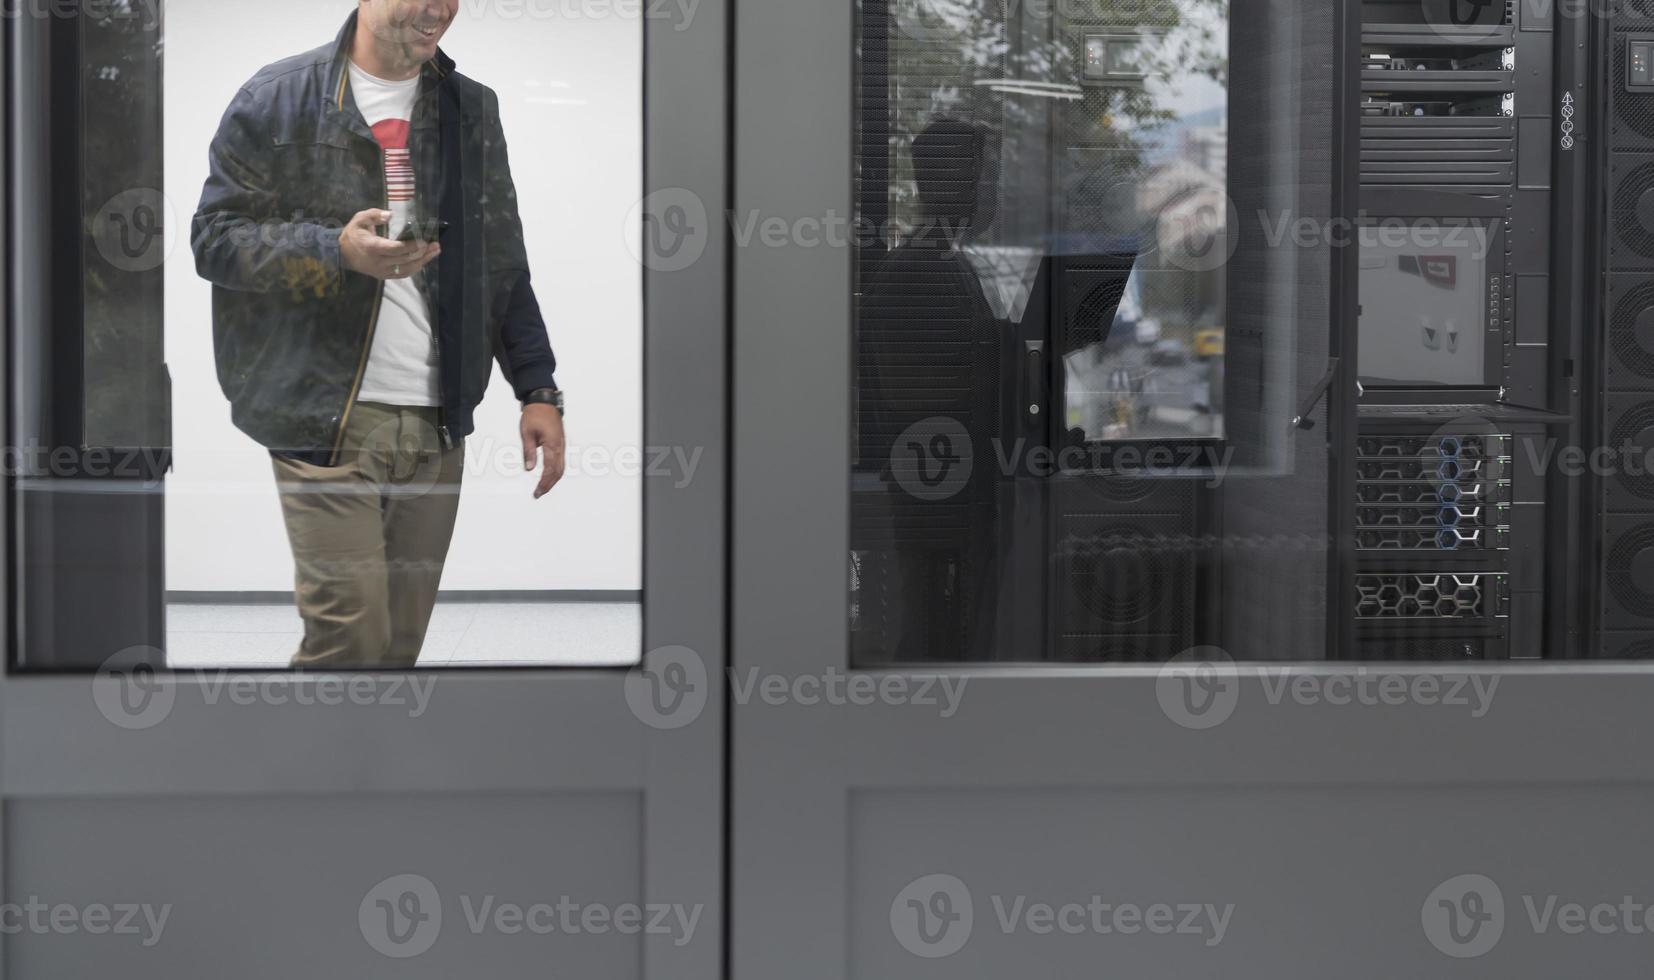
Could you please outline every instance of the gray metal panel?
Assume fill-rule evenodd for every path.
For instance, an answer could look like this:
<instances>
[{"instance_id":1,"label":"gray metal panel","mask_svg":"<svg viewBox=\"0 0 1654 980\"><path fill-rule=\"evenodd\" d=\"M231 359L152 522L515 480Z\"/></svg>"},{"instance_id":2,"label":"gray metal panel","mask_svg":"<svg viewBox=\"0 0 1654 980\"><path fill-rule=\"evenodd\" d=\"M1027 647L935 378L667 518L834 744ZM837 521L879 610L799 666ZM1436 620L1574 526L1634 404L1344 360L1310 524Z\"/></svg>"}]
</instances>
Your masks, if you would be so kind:
<instances>
[{"instance_id":1,"label":"gray metal panel","mask_svg":"<svg viewBox=\"0 0 1654 980\"><path fill-rule=\"evenodd\" d=\"M0 798L5 798L3 900L26 901L30 889L80 882L110 902L149 886L212 897L198 932L183 932L165 956L132 955L86 975L169 977L220 972L226 962L256 960L266 976L373 975L386 976L537 975L570 963L516 935L464 936L454 961L435 951L410 961L361 956L365 941L355 925L363 872L397 856L397 870L473 876L467 891L561 896L561 872L577 870L602 902L632 898L705 907L692 942L646 934L618 959L574 957L593 975L712 979L722 974L723 685L712 684L696 721L673 731L647 725L628 708L623 672L421 672L414 679L434 683L426 711L390 702L389 677L375 677L376 703L297 704L292 695L327 680L276 675L181 675L161 682L172 698L164 716L148 727L124 727L97 708L114 680L9 675L0 680ZM724 670L726 431L726 253L715 222L700 230L704 250L690 268L646 271L645 443L703 451L699 473L687 488L651 478L645 484L645 646L693 648L714 679ZM726 191L727 4L701 0L688 21L645 17L648 187L682 189L720 215ZM265 932L256 947L229 923L274 901L314 903L303 915L327 913L330 934ZM17 979L75 975L48 937L0 937L0 959ZM12 317L41 310L27 265L13 265ZM94 942L68 954L110 964ZM565 230L567 234L621 235L620 213L613 228ZM234 684L264 684L248 704ZM600 812L602 801L619 801L611 821ZM42 19L9 19L12 29Z\"/></svg>"},{"instance_id":2,"label":"gray metal panel","mask_svg":"<svg viewBox=\"0 0 1654 980\"><path fill-rule=\"evenodd\" d=\"M245 980L287 980L298 977L541 979L549 974L624 980L644 977L643 936L592 920L591 928L538 914L517 921L515 909L569 902L603 909L644 903L643 798L642 792L426 796L363 793L293 797L126 797L29 799L8 804L6 819L11 838L27 845L10 849L4 884L8 894L87 908L99 902L147 906L121 933L25 929L7 941L5 967L9 977L205 977L227 972ZM395 880L411 873L429 882L418 924L404 922L406 949L429 948L407 958L391 958L387 915L402 892ZM704 915L677 934L695 938L712 925Z\"/></svg>"},{"instance_id":3,"label":"gray metal panel","mask_svg":"<svg viewBox=\"0 0 1654 980\"><path fill-rule=\"evenodd\" d=\"M1515 5L1521 31L1551 31L1553 27L1557 4L1556 0L1526 0Z\"/></svg>"},{"instance_id":4,"label":"gray metal panel","mask_svg":"<svg viewBox=\"0 0 1654 980\"><path fill-rule=\"evenodd\" d=\"M163 676L161 693L145 710L104 712L124 682L114 677L12 677L0 686L4 789L7 797L115 795L282 794L373 792L466 792L571 788L615 790L644 784L652 732L627 711L620 672L503 674L450 671L364 678L371 695L353 697L338 676L212 673ZM548 750L573 735L592 749L581 752Z\"/></svg>"},{"instance_id":5,"label":"gray metal panel","mask_svg":"<svg viewBox=\"0 0 1654 980\"><path fill-rule=\"evenodd\" d=\"M1532 115L1523 117L1519 124L1518 157L1518 186L1525 189L1536 188L1542 189L1550 187L1552 165L1551 120L1549 116Z\"/></svg>"},{"instance_id":6,"label":"gray metal panel","mask_svg":"<svg viewBox=\"0 0 1654 980\"><path fill-rule=\"evenodd\" d=\"M1635 824L1654 798L1649 786L1570 788L1544 795L1516 786L1430 787L1389 784L1220 789L1123 787L1101 790L1049 787L1022 792L872 793L856 797L852 827L852 947L857 977L912 980L971 977L1129 977L1150 980L1334 976L1356 980L1461 976L1531 978L1579 975L1583 961L1590 977L1635 978L1640 935L1571 934L1558 926L1553 911L1567 903L1646 902L1642 873L1654 850ZM1454 950L1431 899L1436 888L1462 874L1484 874L1504 901L1486 954L1456 961L1432 943ZM969 899L972 914L943 928L933 916L930 948L892 905L911 883L946 873L956 911ZM1535 846L1562 826L1599 847ZM1117 915L1161 903L1176 910L1155 932L1149 919ZM1551 898L1549 927L1534 928L1526 902L1543 911ZM1597 922L1624 922L1617 910ZM1630 921L1641 931L1640 905Z\"/></svg>"},{"instance_id":7,"label":"gray metal panel","mask_svg":"<svg viewBox=\"0 0 1654 980\"><path fill-rule=\"evenodd\" d=\"M88 669L87 651L94 651L89 662L97 665L122 649L140 645L159 648L165 643L165 612L156 553L165 546L165 506L160 488L136 481L43 480L18 489L20 573L29 586L21 597L25 663L35 670ZM78 600L87 594L100 596L100 614L87 617Z\"/></svg>"},{"instance_id":8,"label":"gray metal panel","mask_svg":"<svg viewBox=\"0 0 1654 980\"><path fill-rule=\"evenodd\" d=\"M1518 33L1516 47L1516 111L1526 117L1547 113L1554 97L1551 49L1555 39L1549 31L1524 31ZM1541 141L1549 149L1549 139Z\"/></svg>"},{"instance_id":9,"label":"gray metal panel","mask_svg":"<svg viewBox=\"0 0 1654 980\"><path fill-rule=\"evenodd\" d=\"M756 242L734 254L734 442L731 657L737 678L752 669L788 677L816 676L848 665L851 253L848 248L767 247ZM836 741L843 729L834 709L769 705L758 699L741 707L732 727L731 974L737 979L842 980L847 977L845 800ZM740 218L851 215L852 4L811 0L763 0L736 8L735 214Z\"/></svg>"},{"instance_id":10,"label":"gray metal panel","mask_svg":"<svg viewBox=\"0 0 1654 980\"><path fill-rule=\"evenodd\" d=\"M1548 275L1550 271L1549 251L1550 235L1550 192L1545 190L1517 190L1512 198L1510 247L1511 255L1510 269L1517 275Z\"/></svg>"},{"instance_id":11,"label":"gray metal panel","mask_svg":"<svg viewBox=\"0 0 1654 980\"><path fill-rule=\"evenodd\" d=\"M1523 275L1516 278L1515 340L1518 344L1545 345L1550 341L1550 294L1549 277L1545 275Z\"/></svg>"},{"instance_id":12,"label":"gray metal panel","mask_svg":"<svg viewBox=\"0 0 1654 980\"><path fill-rule=\"evenodd\" d=\"M1525 405L1542 405L1546 403L1549 356L1548 347L1519 346L1510 349L1506 378L1510 400L1515 403Z\"/></svg>"},{"instance_id":13,"label":"gray metal panel","mask_svg":"<svg viewBox=\"0 0 1654 980\"><path fill-rule=\"evenodd\" d=\"M705 227L705 248L696 264L681 270L645 269L645 445L705 450L695 479L681 488L668 476L646 481L644 492L644 646L650 651L679 646L694 649L713 679L722 676L726 663L727 434L729 420L727 254L720 223ZM646 894L652 902L704 902L707 912L694 942L680 947L665 936L650 936L644 946L646 978L714 980L724 969L724 685L712 683L699 718L680 730L649 730L644 758ZM681 188L705 201L707 213L715 218L727 210L729 0L701 0L686 23L645 15L645 190ZM553 751L602 754L602 741L591 740L577 715L557 724ZM619 712L624 705L605 697L592 708Z\"/></svg>"},{"instance_id":14,"label":"gray metal panel","mask_svg":"<svg viewBox=\"0 0 1654 980\"><path fill-rule=\"evenodd\" d=\"M1654 695L1654 669L1639 667L1479 666L1465 670L1379 665L1271 665L1220 673L1238 680L1223 701L1234 706L1229 718L1207 729L1188 728L1163 707L1162 689L1175 689L1170 676L1149 669L983 670L969 672L953 715L919 705L877 705L840 712L794 708L790 750L799 774L783 786L839 780L832 816L837 821L852 789L1174 785L1200 788L1319 784L1464 786L1509 783L1654 783L1654 759L1638 741L1652 732L1647 707ZM1465 704L1337 704L1326 698L1300 699L1290 680L1324 693L1364 678L1375 689L1388 676L1391 684L1429 684L1417 678L1443 678L1440 701L1455 693ZM765 815L773 821L802 808L770 792ZM781 709L737 707L737 718L781 715ZM800 759L812 738L829 738L807 766ZM836 839L810 840L810 847L838 848ZM821 806L825 789L814 789L808 799ZM735 837L738 861L744 841ZM738 726L739 750L747 747Z\"/></svg>"}]
</instances>

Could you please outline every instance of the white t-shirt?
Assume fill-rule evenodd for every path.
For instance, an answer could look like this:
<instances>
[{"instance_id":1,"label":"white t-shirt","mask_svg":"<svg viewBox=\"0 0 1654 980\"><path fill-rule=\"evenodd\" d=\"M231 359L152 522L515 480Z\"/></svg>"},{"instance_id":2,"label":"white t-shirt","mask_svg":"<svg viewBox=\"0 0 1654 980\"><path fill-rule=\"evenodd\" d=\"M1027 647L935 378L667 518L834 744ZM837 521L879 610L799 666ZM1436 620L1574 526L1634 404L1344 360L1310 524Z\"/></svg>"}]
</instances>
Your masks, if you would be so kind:
<instances>
[{"instance_id":1,"label":"white t-shirt","mask_svg":"<svg viewBox=\"0 0 1654 980\"><path fill-rule=\"evenodd\" d=\"M357 399L399 406L440 406L438 355L430 314L420 286L420 277L434 269L434 263L417 276L387 280L367 364ZM408 138L420 81L418 77L402 81L383 80L367 73L351 62L348 67L351 87L357 106L382 148L391 219L388 235L394 239L413 216L416 189Z\"/></svg>"}]
</instances>

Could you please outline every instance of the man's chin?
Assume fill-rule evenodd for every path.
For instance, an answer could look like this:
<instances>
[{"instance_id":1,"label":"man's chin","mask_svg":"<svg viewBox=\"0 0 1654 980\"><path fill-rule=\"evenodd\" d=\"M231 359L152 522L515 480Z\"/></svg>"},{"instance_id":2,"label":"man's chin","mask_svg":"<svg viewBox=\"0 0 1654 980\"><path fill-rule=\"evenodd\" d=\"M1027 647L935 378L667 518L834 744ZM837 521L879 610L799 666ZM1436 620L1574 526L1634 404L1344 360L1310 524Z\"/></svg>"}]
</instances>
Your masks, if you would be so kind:
<instances>
[{"instance_id":1,"label":"man's chin","mask_svg":"<svg viewBox=\"0 0 1654 980\"><path fill-rule=\"evenodd\" d=\"M441 35L427 36L419 32L410 30L400 30L393 33L379 35L389 41L417 54L421 54L425 57L433 56L438 49L441 39Z\"/></svg>"},{"instance_id":2,"label":"man's chin","mask_svg":"<svg viewBox=\"0 0 1654 980\"><path fill-rule=\"evenodd\" d=\"M438 48L437 44L421 40L416 42L398 38L397 42L400 60L410 66L417 66L435 58Z\"/></svg>"}]
</instances>

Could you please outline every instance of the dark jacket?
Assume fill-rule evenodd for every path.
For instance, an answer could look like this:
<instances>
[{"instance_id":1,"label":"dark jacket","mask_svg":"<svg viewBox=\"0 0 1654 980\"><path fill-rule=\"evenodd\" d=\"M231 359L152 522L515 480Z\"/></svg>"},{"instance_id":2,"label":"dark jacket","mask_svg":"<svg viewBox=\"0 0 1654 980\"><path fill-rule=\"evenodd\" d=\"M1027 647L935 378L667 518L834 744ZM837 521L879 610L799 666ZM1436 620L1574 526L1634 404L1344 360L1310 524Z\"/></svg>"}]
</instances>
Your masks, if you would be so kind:
<instances>
[{"instance_id":1,"label":"dark jacket","mask_svg":"<svg viewBox=\"0 0 1654 980\"><path fill-rule=\"evenodd\" d=\"M343 225L360 210L388 207L381 150L349 92L348 57L356 27L354 12L333 43L265 67L240 89L224 115L210 149L210 171L193 224L192 245L199 273L213 284L213 330L218 377L238 427L272 451L322 465L333 465L364 373L383 291L381 281L343 268L339 240ZM439 349L443 437L455 441L473 431L472 415L497 360L519 398L538 388L554 387L555 361L532 285L495 92L455 71L453 61L440 52L424 69L409 136L417 184L416 218L445 221L441 255L421 274Z\"/></svg>"}]
</instances>

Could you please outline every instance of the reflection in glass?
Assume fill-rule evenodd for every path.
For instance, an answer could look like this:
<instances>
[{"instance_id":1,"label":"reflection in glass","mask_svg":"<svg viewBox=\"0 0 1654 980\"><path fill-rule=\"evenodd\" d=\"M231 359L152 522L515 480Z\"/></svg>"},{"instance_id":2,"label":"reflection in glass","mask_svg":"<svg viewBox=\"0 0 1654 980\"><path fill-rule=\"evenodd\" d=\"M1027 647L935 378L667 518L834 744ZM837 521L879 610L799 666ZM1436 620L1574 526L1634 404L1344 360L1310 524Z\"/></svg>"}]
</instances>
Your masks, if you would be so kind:
<instances>
[{"instance_id":1,"label":"reflection in glass","mask_svg":"<svg viewBox=\"0 0 1654 980\"><path fill-rule=\"evenodd\" d=\"M921 220L911 143L937 119L953 117L984 125L1003 160L1003 182L984 191L1005 201L998 220L979 228L964 249L974 262L996 315L1020 323L1040 261L1055 257L1104 255L1131 261L1126 286L1097 296L1063 349L1067 423L1092 440L1221 437L1225 314L1224 268L1230 207L1226 196L1228 115L1226 3L1215 0L1096 6L1095 17L1006 19L997 3L986 0L898 0L867 9L889 19L890 92L862 93L862 125L869 126L867 111L888 97L888 221L881 222L884 242L904 240ZM865 148L861 172L864 203L872 179Z\"/></svg>"},{"instance_id":2,"label":"reflection in glass","mask_svg":"<svg viewBox=\"0 0 1654 980\"><path fill-rule=\"evenodd\" d=\"M168 394L162 354L162 272L167 236L174 235L161 191L163 163L160 142L152 137L162 124L162 50L160 24L147 15L88 16L77 19L81 43L80 102L83 164L82 197L84 280L83 370L85 379L81 446L165 448L168 444Z\"/></svg>"},{"instance_id":3,"label":"reflection in glass","mask_svg":"<svg viewBox=\"0 0 1654 980\"><path fill-rule=\"evenodd\" d=\"M857 303L851 578L851 646L857 663L945 661L1163 661L1218 633L1215 569L1225 560L1212 529L1221 508L1235 508L1237 529L1263 524L1271 489L1232 490L1227 500L1195 479L1236 446L1248 465L1278 466L1286 425L1278 401L1290 398L1301 355L1324 372L1325 349L1293 351L1297 312L1324 300L1324 278L1295 276L1296 251L1253 245L1233 262L1242 236L1229 182L1234 162L1249 165L1248 206L1285 212L1316 185L1296 185L1299 24L1270 6L1247 15L1280 28L1246 63L1255 91L1278 90L1285 99L1247 124L1241 157L1230 150L1230 24L1227 0L1160 0L1019 5L989 0L861 0L856 100ZM1326 543L1301 519L1302 548L1259 560L1305 567L1324 561ZM1289 629L1307 631L1320 606L1306 602ZM1232 380L1237 357L1249 370L1244 386ZM1236 289L1250 290L1245 308L1230 309ZM1245 344L1230 344L1242 322Z\"/></svg>"}]
</instances>

